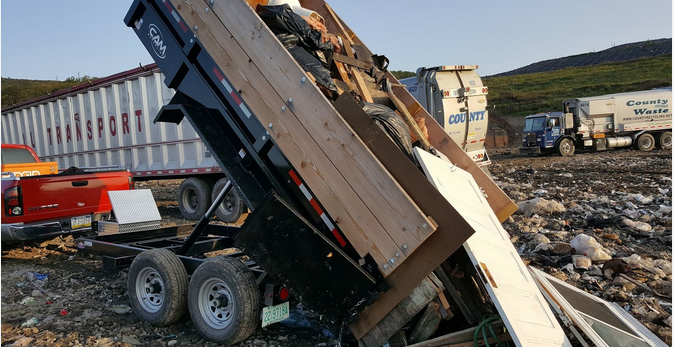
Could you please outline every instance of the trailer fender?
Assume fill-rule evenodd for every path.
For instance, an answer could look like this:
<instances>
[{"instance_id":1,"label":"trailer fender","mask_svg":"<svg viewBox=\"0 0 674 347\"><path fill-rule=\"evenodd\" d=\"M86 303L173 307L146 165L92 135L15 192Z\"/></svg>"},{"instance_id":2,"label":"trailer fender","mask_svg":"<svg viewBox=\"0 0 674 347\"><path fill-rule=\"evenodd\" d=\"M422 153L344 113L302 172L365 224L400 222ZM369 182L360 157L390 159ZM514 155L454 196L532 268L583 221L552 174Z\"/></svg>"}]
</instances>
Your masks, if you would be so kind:
<instances>
[{"instance_id":1,"label":"trailer fender","mask_svg":"<svg viewBox=\"0 0 674 347\"><path fill-rule=\"evenodd\" d=\"M638 137L643 134L646 133L646 130L642 130L637 132L635 132L628 135L633 139L633 143L636 143Z\"/></svg>"}]
</instances>

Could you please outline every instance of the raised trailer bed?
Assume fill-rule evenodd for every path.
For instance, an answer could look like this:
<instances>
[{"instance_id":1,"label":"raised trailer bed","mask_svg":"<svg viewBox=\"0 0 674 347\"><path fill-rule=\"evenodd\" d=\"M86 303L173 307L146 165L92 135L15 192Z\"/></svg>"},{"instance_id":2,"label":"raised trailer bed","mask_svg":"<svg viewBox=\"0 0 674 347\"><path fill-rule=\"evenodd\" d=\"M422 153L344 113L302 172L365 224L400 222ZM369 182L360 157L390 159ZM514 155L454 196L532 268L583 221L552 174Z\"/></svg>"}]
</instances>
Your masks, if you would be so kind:
<instances>
[{"instance_id":1,"label":"raised trailer bed","mask_svg":"<svg viewBox=\"0 0 674 347\"><path fill-rule=\"evenodd\" d=\"M326 20L325 25L338 31L347 52L335 55L334 67L340 70L339 90L329 92L313 83L316 77L305 71L253 9L257 1L136 0L125 18L166 76L165 85L177 91L169 104L163 107L154 121L177 123L188 119L252 213L241 227L220 232L207 224L219 198L181 245L177 231L155 231L161 237L119 238L110 240L100 237L82 240L83 247L104 255L111 266L130 262L134 275L128 284L132 302L142 318L157 324L166 324L188 309L202 335L221 343L235 343L249 336L261 309L252 289L256 276L232 256L205 261L202 252L233 246L255 261L268 277L286 288L309 308L323 314L325 323L339 327L348 326L359 340L409 297L424 288L432 289L433 297L443 290L428 281L427 276L457 250L474 230L426 178L411 156L405 154L367 114L353 95L360 99L383 102L400 113L423 148L445 156L473 175L499 220L505 220L517 207L466 155L381 64L373 62L377 59L321 0L302 2ZM375 347L396 331L379 328L377 336L361 342ZM420 132L413 117L425 118L430 138ZM166 320L149 313L175 311ZM231 311L229 304L243 301L250 304L234 306L244 311ZM234 327L228 323L233 315L244 324ZM407 319L423 308L425 304L406 314ZM182 279L192 272L188 285ZM155 297L160 290L167 297ZM143 305L145 298L155 305Z\"/></svg>"}]
</instances>

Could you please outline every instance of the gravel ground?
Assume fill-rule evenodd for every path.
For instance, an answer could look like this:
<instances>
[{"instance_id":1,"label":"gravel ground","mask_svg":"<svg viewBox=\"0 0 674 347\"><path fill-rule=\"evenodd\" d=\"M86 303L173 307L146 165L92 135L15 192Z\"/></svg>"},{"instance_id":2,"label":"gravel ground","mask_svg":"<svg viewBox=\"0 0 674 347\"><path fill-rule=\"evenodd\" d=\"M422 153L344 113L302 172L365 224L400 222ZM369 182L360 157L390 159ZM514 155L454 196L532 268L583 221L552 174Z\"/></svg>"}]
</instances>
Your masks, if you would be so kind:
<instances>
[{"instance_id":1,"label":"gravel ground","mask_svg":"<svg viewBox=\"0 0 674 347\"><path fill-rule=\"evenodd\" d=\"M513 243L526 262L594 295L617 302L666 342L671 344L671 270L672 254L671 201L672 151L641 152L626 150L579 154L571 158L553 156L535 157L519 156L506 149L491 154L493 164L490 169L495 180L514 201L521 204L521 210L504 223ZM107 273L102 270L100 257L77 255L74 238L66 237L2 250L1 271L1 300L2 346L216 346L201 337L187 317L170 327L156 328L138 319L129 306L126 286L127 272ZM330 346L339 343L315 329L277 324L258 331L238 346ZM136 188L151 188L158 204L164 226L192 223L181 218L174 196L181 180L157 182L139 182ZM573 267L573 239L582 234L592 237L599 245L591 250L605 259L593 261L587 270ZM616 265L614 273L604 274L608 264ZM345 338L342 345L355 345ZM626 283L625 277L637 282ZM617 260L609 263L606 257Z\"/></svg>"}]
</instances>

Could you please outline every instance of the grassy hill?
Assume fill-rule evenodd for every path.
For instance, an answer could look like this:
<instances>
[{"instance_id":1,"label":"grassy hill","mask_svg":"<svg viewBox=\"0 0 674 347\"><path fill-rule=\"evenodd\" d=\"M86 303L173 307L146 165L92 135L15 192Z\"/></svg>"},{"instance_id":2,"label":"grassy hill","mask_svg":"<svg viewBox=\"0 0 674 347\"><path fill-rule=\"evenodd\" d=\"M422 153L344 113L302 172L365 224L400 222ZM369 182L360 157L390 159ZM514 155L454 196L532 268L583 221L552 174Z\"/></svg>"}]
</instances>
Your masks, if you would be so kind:
<instances>
[{"instance_id":1,"label":"grassy hill","mask_svg":"<svg viewBox=\"0 0 674 347\"><path fill-rule=\"evenodd\" d=\"M88 76L77 78L71 77L63 81L39 80L34 80L7 78L1 78L1 104L2 108L24 101L48 94L80 84L90 79L93 80L95 79Z\"/></svg>"},{"instance_id":2,"label":"grassy hill","mask_svg":"<svg viewBox=\"0 0 674 347\"><path fill-rule=\"evenodd\" d=\"M571 67L558 70L509 76L483 77L484 82L489 88L490 115L504 117L515 124L520 123L515 119L534 113L560 110L562 100L572 98L644 90L672 85L672 53L650 58L642 58L634 60L580 67ZM81 78L70 77L65 81L44 81L2 78L1 83L2 108L7 106L80 84L92 78L85 76ZM395 76L402 78L415 73L403 71L394 71Z\"/></svg>"},{"instance_id":3,"label":"grassy hill","mask_svg":"<svg viewBox=\"0 0 674 347\"><path fill-rule=\"evenodd\" d=\"M667 54L652 58L644 58L625 62L611 63L575 68L569 68L553 71L512 76L490 77L483 78L484 82L489 88L488 103L495 107L490 113L501 116L510 117L521 117L539 112L556 111L561 111L561 102L565 99L644 90L672 85L672 54Z\"/></svg>"}]
</instances>

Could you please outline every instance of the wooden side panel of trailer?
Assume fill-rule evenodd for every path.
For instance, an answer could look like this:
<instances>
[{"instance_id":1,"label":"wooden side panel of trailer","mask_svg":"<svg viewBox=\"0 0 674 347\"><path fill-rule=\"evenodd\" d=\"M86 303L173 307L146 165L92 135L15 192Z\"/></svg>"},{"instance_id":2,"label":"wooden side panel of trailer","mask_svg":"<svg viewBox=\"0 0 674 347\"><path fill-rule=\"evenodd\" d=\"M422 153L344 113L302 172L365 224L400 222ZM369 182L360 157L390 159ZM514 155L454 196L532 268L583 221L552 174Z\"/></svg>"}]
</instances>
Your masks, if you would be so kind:
<instances>
[{"instance_id":1,"label":"wooden side panel of trailer","mask_svg":"<svg viewBox=\"0 0 674 347\"><path fill-rule=\"evenodd\" d=\"M315 85L302 79L306 74L247 3L242 0L220 1L213 4L210 11L206 12L207 2L196 0L171 0L173 4L190 28L199 28L194 33L244 99L306 183L361 256L370 253L377 263L382 274L387 275L409 255L435 230L434 226L340 116Z\"/></svg>"}]
</instances>

